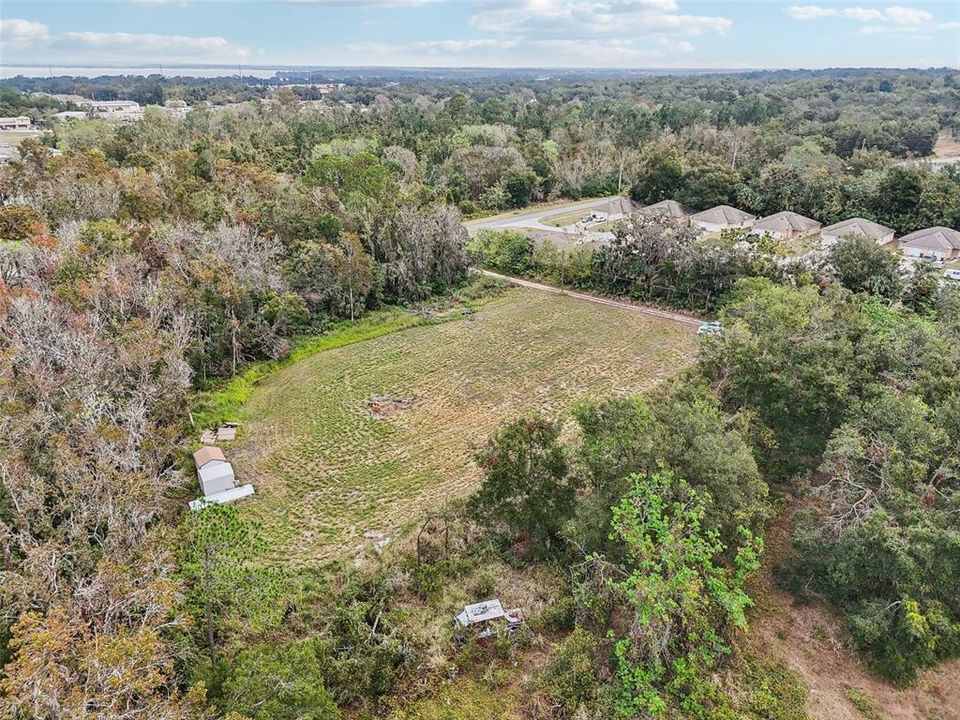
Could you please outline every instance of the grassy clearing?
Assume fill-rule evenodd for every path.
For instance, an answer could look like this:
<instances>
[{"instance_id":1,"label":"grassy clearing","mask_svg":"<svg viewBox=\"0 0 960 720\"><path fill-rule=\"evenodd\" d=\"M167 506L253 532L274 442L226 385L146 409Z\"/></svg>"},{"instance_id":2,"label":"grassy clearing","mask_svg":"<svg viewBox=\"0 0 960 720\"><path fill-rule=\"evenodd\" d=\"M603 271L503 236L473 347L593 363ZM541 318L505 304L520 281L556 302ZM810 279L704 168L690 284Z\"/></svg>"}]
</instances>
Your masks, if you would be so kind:
<instances>
[{"instance_id":1,"label":"grassy clearing","mask_svg":"<svg viewBox=\"0 0 960 720\"><path fill-rule=\"evenodd\" d=\"M503 421L538 408L549 414L558 415L581 397L616 392L635 393L674 373L692 358L696 338L687 326L634 312L531 291L513 290L464 319L405 330L311 355L263 380L241 408L242 436L230 453L240 480L254 483L258 494L241 507L262 522L277 556L295 563L330 558L358 544L366 530L392 529L470 491L479 478L470 452ZM374 395L415 398L412 408L386 419L373 419L365 412L364 401Z\"/></svg>"},{"instance_id":2,"label":"grassy clearing","mask_svg":"<svg viewBox=\"0 0 960 720\"><path fill-rule=\"evenodd\" d=\"M520 705L520 699L515 690L500 688L469 678L464 678L445 686L433 696L416 702L390 715L388 720L521 720L516 708Z\"/></svg>"},{"instance_id":3,"label":"grassy clearing","mask_svg":"<svg viewBox=\"0 0 960 720\"><path fill-rule=\"evenodd\" d=\"M192 412L194 424L200 428L214 427L225 421L239 420L241 407L259 383L280 369L318 352L337 348L378 337L414 326L421 322L421 318L408 310L397 308L389 308L374 313L354 323L341 323L323 335L301 338L284 360L255 362L248 365L245 370L216 389L197 394Z\"/></svg>"}]
</instances>

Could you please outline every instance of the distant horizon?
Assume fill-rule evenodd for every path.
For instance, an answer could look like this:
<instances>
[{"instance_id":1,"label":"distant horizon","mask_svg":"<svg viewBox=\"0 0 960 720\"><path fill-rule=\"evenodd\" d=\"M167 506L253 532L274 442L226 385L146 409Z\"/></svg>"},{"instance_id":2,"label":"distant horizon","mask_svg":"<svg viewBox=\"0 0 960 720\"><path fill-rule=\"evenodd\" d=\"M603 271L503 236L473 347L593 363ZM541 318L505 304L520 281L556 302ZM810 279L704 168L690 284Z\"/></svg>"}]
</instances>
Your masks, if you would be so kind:
<instances>
[{"instance_id":1,"label":"distant horizon","mask_svg":"<svg viewBox=\"0 0 960 720\"><path fill-rule=\"evenodd\" d=\"M758 2L713 2L706 0L211 0L4 0L0 18L3 66L150 67L155 64L265 68L321 67L513 69L587 69L732 71L849 68L960 68L960 3L941 0L806 0Z\"/></svg>"},{"instance_id":2,"label":"distant horizon","mask_svg":"<svg viewBox=\"0 0 960 720\"><path fill-rule=\"evenodd\" d=\"M262 79L270 78L278 72L302 72L321 73L328 71L341 73L353 71L361 72L394 71L415 73L448 72L452 74L510 72L544 72L568 75L583 73L608 73L612 75L650 74L667 75L676 73L693 74L738 74L756 72L774 73L780 72L895 71L960 71L960 66L835 66L813 67L708 67L686 66L669 67L567 66L495 66L401 65L379 64L374 65L330 64L254 63L246 64L214 62L142 62L106 61L97 63L81 62L61 62L54 64L28 63L0 63L0 81L18 77L33 78L64 77L96 77L97 75L57 72L57 70L114 71L98 73L102 76L121 75L188 77L228 77L257 74ZM215 75L183 73L167 73L168 70L232 70L236 72Z\"/></svg>"}]
</instances>

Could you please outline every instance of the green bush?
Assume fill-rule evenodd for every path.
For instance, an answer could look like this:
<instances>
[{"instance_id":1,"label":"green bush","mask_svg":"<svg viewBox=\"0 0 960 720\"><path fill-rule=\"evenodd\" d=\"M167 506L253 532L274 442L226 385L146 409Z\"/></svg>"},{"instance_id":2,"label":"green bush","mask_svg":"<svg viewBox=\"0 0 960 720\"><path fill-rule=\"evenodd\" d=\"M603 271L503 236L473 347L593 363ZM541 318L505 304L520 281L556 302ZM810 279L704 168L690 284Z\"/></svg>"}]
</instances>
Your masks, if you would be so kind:
<instances>
[{"instance_id":1,"label":"green bush","mask_svg":"<svg viewBox=\"0 0 960 720\"><path fill-rule=\"evenodd\" d=\"M590 701L597 691L600 666L597 661L600 646L596 638L582 628L578 628L557 647L551 660L538 677L538 686L563 708L566 714L572 715L580 704Z\"/></svg>"},{"instance_id":2,"label":"green bush","mask_svg":"<svg viewBox=\"0 0 960 720\"><path fill-rule=\"evenodd\" d=\"M475 262L482 266L508 274L521 276L530 274L534 269L533 257L534 253L534 241L523 232L481 230L471 242L468 249Z\"/></svg>"},{"instance_id":3,"label":"green bush","mask_svg":"<svg viewBox=\"0 0 960 720\"><path fill-rule=\"evenodd\" d=\"M317 657L315 644L309 641L295 641L283 644L265 643L244 648L236 657L223 684L222 710L226 713L232 712L257 720L340 720L339 710L325 689L321 663Z\"/></svg>"}]
</instances>

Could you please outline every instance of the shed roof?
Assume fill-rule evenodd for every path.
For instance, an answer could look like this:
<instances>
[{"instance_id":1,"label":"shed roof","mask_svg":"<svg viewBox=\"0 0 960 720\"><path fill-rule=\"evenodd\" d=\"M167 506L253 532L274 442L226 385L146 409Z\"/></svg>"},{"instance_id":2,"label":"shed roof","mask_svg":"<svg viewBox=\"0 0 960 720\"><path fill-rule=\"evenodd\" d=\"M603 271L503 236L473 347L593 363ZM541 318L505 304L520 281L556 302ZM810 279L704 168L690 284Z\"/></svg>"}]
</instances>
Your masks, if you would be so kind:
<instances>
[{"instance_id":1,"label":"shed roof","mask_svg":"<svg viewBox=\"0 0 960 720\"><path fill-rule=\"evenodd\" d=\"M195 464L198 469L202 468L208 463L213 461L226 462L226 459L221 449L215 446L204 446L194 453Z\"/></svg>"},{"instance_id":2,"label":"shed roof","mask_svg":"<svg viewBox=\"0 0 960 720\"><path fill-rule=\"evenodd\" d=\"M882 239L892 234L894 231L890 228L864 218L854 217L822 228L821 233L828 235L840 237L848 235L861 235L878 240Z\"/></svg>"},{"instance_id":3,"label":"shed roof","mask_svg":"<svg viewBox=\"0 0 960 720\"><path fill-rule=\"evenodd\" d=\"M719 205L707 210L694 214L691 219L709 223L739 225L746 221L754 220L755 216L733 207L726 205Z\"/></svg>"},{"instance_id":4,"label":"shed roof","mask_svg":"<svg viewBox=\"0 0 960 720\"><path fill-rule=\"evenodd\" d=\"M791 211L782 211L777 213L761 218L754 223L753 228L755 229L782 232L810 232L819 228L820 223L812 219Z\"/></svg>"},{"instance_id":5,"label":"shed roof","mask_svg":"<svg viewBox=\"0 0 960 720\"><path fill-rule=\"evenodd\" d=\"M683 218L690 214L690 209L675 200L668 199L644 207L640 210L643 214L656 215L663 217L678 218Z\"/></svg>"},{"instance_id":6,"label":"shed roof","mask_svg":"<svg viewBox=\"0 0 960 720\"><path fill-rule=\"evenodd\" d=\"M900 240L900 245L948 250L960 250L960 232L944 226L936 226L919 230L904 236Z\"/></svg>"}]
</instances>

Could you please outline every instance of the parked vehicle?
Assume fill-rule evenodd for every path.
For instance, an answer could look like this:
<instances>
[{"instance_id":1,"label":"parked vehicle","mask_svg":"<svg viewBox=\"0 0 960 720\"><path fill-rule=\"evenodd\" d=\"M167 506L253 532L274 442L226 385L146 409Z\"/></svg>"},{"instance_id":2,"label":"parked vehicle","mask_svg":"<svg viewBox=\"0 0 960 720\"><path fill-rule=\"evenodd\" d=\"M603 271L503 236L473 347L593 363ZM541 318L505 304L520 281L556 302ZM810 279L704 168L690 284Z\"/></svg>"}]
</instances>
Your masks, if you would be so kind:
<instances>
[{"instance_id":1,"label":"parked vehicle","mask_svg":"<svg viewBox=\"0 0 960 720\"><path fill-rule=\"evenodd\" d=\"M960 268L950 268L945 270L943 276L948 279L958 281L960 281Z\"/></svg>"},{"instance_id":2,"label":"parked vehicle","mask_svg":"<svg viewBox=\"0 0 960 720\"><path fill-rule=\"evenodd\" d=\"M703 323L698 327L697 334L700 335L719 335L722 331L722 324L718 321L712 321L710 322Z\"/></svg>"}]
</instances>

